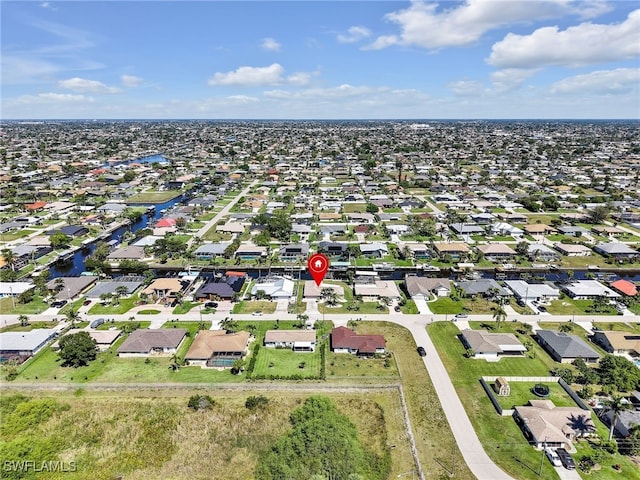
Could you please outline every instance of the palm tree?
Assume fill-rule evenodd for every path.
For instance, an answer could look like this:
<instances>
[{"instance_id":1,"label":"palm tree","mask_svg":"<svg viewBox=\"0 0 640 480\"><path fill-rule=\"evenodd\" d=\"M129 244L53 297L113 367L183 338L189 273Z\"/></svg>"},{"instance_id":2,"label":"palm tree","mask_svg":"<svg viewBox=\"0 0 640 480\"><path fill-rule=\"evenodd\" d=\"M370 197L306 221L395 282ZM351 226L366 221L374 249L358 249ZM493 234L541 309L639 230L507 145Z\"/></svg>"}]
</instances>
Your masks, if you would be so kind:
<instances>
[{"instance_id":1,"label":"palm tree","mask_svg":"<svg viewBox=\"0 0 640 480\"><path fill-rule=\"evenodd\" d=\"M12 271L15 271L15 269L18 258L14 252L10 249L6 248L8 249L3 249L1 253L3 259L6 265L9 266Z\"/></svg>"},{"instance_id":2,"label":"palm tree","mask_svg":"<svg viewBox=\"0 0 640 480\"><path fill-rule=\"evenodd\" d=\"M20 316L19 314L18 321L19 321L21 326L24 327L28 326L29 324L29 318L27 315L21 314Z\"/></svg>"},{"instance_id":3,"label":"palm tree","mask_svg":"<svg viewBox=\"0 0 640 480\"><path fill-rule=\"evenodd\" d=\"M298 314L296 318L297 318L298 322L297 326L300 328L305 328L306 324L306 323L309 319L309 316L306 314Z\"/></svg>"},{"instance_id":4,"label":"palm tree","mask_svg":"<svg viewBox=\"0 0 640 480\"><path fill-rule=\"evenodd\" d=\"M611 411L613 415L611 421L609 436L608 440L611 441L612 440L619 413L630 408L630 403L623 397L619 395L613 395L611 400L606 401L606 406L608 407L608 411Z\"/></svg>"},{"instance_id":5,"label":"palm tree","mask_svg":"<svg viewBox=\"0 0 640 480\"><path fill-rule=\"evenodd\" d=\"M220 327L224 330L230 333L234 332L238 327L238 322L229 317L225 317L225 319L220 322Z\"/></svg>"},{"instance_id":6,"label":"palm tree","mask_svg":"<svg viewBox=\"0 0 640 480\"><path fill-rule=\"evenodd\" d=\"M354 319L350 319L347 323L347 327L353 329L351 330L355 331L358 324L358 321Z\"/></svg>"},{"instance_id":7,"label":"palm tree","mask_svg":"<svg viewBox=\"0 0 640 480\"><path fill-rule=\"evenodd\" d=\"M73 327L75 326L75 322L80 320L80 315L77 311L72 308L67 311L66 315L67 321L71 322L71 326Z\"/></svg>"},{"instance_id":8,"label":"palm tree","mask_svg":"<svg viewBox=\"0 0 640 480\"><path fill-rule=\"evenodd\" d=\"M496 329L499 329L500 327L501 322L505 320L507 316L507 314L502 303L502 301L495 310L493 315L493 319L496 320Z\"/></svg>"}]
</instances>

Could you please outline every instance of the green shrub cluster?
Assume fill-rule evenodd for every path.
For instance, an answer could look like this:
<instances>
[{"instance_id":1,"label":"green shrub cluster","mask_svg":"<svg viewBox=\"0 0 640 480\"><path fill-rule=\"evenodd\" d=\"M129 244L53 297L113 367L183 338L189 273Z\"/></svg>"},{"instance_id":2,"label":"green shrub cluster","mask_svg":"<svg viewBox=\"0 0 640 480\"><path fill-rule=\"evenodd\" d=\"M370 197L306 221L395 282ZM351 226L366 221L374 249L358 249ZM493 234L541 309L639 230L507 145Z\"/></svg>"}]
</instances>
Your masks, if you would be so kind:
<instances>
[{"instance_id":1,"label":"green shrub cluster","mask_svg":"<svg viewBox=\"0 0 640 480\"><path fill-rule=\"evenodd\" d=\"M340 414L329 398L318 396L307 398L303 406L293 411L290 417L292 429L289 433L279 439L273 447L260 458L255 477L259 480L270 480L276 478L298 479L323 478L335 480L348 480L356 478L365 478L369 480L382 480L388 477L390 470L390 454L381 457L369 451L360 443L355 426L348 418Z\"/></svg>"}]
</instances>

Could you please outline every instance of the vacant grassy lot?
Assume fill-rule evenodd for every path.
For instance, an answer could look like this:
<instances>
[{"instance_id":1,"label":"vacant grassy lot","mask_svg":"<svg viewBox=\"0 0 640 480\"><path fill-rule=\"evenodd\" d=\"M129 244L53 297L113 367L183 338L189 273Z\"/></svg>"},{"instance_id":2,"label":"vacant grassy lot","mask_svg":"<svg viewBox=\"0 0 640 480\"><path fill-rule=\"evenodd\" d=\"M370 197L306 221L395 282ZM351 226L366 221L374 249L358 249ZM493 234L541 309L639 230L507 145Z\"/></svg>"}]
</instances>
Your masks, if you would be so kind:
<instances>
[{"instance_id":1,"label":"vacant grassy lot","mask_svg":"<svg viewBox=\"0 0 640 480\"><path fill-rule=\"evenodd\" d=\"M242 314L248 314L260 311L267 314L274 313L277 307L277 303L273 301L265 300L246 300L235 304L233 308L233 313Z\"/></svg>"},{"instance_id":2,"label":"vacant grassy lot","mask_svg":"<svg viewBox=\"0 0 640 480\"><path fill-rule=\"evenodd\" d=\"M81 478L108 480L119 477L136 480L165 478L197 480L220 478L231 480L252 478L259 456L273 445L278 438L290 429L289 416L310 394L301 392L246 392L182 391L175 392L137 391L134 396L123 396L121 392L86 392L78 397L68 393L58 393L49 397L40 395L29 398L3 397L1 406L7 422L2 428L0 451L7 460L27 460L61 459L77 462L77 474L43 473L36 477L46 479ZM328 394L339 411L354 423L362 442L375 453L390 451L392 462L391 478L413 467L407 440L402 434L401 416L397 414L400 404L397 393L373 391L361 394ZM189 396L195 393L212 395L216 403L212 410L195 412L187 408ZM266 407L251 412L243 404L248 396L262 393L270 400ZM30 412L36 415L32 422L22 421ZM389 449L391 443L397 448Z\"/></svg>"},{"instance_id":3,"label":"vacant grassy lot","mask_svg":"<svg viewBox=\"0 0 640 480\"><path fill-rule=\"evenodd\" d=\"M462 344L457 337L459 331L454 324L447 322L439 322L428 326L428 331L449 374L468 415L487 453L498 465L515 478L522 479L539 479L538 473L540 466L540 452L529 446L522 432L511 417L502 417L497 414L479 383L480 376L548 376L550 366L557 365L537 345L533 346L536 358L505 358L495 363L482 360L465 358ZM640 474L625 457L618 455L607 458L601 471L591 473L590 478L601 479L620 479L619 475L610 466L615 463L623 464L623 472L629 472L625 479L640 480ZM542 478L557 478L555 471L547 460L543 461ZM592 448L583 442L578 445L578 456L585 453L592 453ZM502 326L501 331L511 331L520 325L508 323ZM605 432L604 425L592 416L598 428L598 433ZM521 336L523 340L531 337Z\"/></svg>"},{"instance_id":4,"label":"vacant grassy lot","mask_svg":"<svg viewBox=\"0 0 640 480\"><path fill-rule=\"evenodd\" d=\"M128 198L128 203L143 203L156 204L163 203L181 195L181 192L171 191L155 191L157 192L149 191L141 192L132 196Z\"/></svg>"},{"instance_id":5,"label":"vacant grassy lot","mask_svg":"<svg viewBox=\"0 0 640 480\"><path fill-rule=\"evenodd\" d=\"M610 306L607 311L596 312L592 311L593 301L591 300L576 300L566 297L560 300L553 300L547 308L548 312L554 315L568 315L577 314L582 315L586 314L591 315L615 315L618 313L614 306Z\"/></svg>"},{"instance_id":6,"label":"vacant grassy lot","mask_svg":"<svg viewBox=\"0 0 640 480\"><path fill-rule=\"evenodd\" d=\"M3 332L23 332L30 331L34 329L47 329L56 327L58 324L58 322L34 321L30 321L27 326L21 326L19 323L7 326L0 329L0 333Z\"/></svg>"},{"instance_id":7,"label":"vacant grassy lot","mask_svg":"<svg viewBox=\"0 0 640 480\"><path fill-rule=\"evenodd\" d=\"M13 314L17 315L26 314L26 315L33 314L38 314L49 308L49 305L39 296L37 294L31 302L24 304L19 303L16 298L8 297L0 298L0 314L6 315L7 314Z\"/></svg>"},{"instance_id":8,"label":"vacant grassy lot","mask_svg":"<svg viewBox=\"0 0 640 480\"><path fill-rule=\"evenodd\" d=\"M339 378L349 378L376 377L376 379L388 379L399 380L399 376L396 363L392 355L389 355L385 358L361 358L357 356L349 354L338 354L328 351L327 356L326 374L329 381Z\"/></svg>"},{"instance_id":9,"label":"vacant grassy lot","mask_svg":"<svg viewBox=\"0 0 640 480\"><path fill-rule=\"evenodd\" d=\"M267 377L271 376L290 377L299 376L303 378L314 378L320 376L321 360L319 348L314 352L294 352L289 349L283 349L261 348L258 353L253 375L258 377L262 376Z\"/></svg>"},{"instance_id":10,"label":"vacant grassy lot","mask_svg":"<svg viewBox=\"0 0 640 480\"><path fill-rule=\"evenodd\" d=\"M100 303L97 303L92 306L88 312L89 314L94 315L124 314L133 308L139 299L138 293L127 297L118 299L118 302L114 304L110 303L110 301L104 304Z\"/></svg>"}]
</instances>

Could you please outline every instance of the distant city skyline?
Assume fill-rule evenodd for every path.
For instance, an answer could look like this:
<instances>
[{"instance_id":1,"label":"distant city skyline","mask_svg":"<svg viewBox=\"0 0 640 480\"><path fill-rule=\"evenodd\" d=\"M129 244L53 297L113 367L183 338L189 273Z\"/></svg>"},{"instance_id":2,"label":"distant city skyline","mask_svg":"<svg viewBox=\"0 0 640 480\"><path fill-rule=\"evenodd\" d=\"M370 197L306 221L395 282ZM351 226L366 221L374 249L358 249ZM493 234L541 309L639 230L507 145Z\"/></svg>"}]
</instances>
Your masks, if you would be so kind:
<instances>
[{"instance_id":1,"label":"distant city skyline","mask_svg":"<svg viewBox=\"0 0 640 480\"><path fill-rule=\"evenodd\" d=\"M433 119L457 118L640 119L640 10L636 1L572 0L524 1L501 0L431 1L280 1L207 1L179 2L150 0L133 2L65 1L61 2L1 1L1 118L6 119Z\"/></svg>"}]
</instances>

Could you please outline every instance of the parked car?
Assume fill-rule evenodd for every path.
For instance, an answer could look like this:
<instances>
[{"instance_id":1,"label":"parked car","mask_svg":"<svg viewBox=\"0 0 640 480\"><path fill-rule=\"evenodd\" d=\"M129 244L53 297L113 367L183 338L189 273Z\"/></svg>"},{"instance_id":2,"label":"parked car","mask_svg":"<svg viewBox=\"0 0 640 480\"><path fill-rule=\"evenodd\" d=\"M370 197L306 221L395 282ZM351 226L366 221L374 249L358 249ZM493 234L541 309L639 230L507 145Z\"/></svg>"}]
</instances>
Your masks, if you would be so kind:
<instances>
[{"instance_id":1,"label":"parked car","mask_svg":"<svg viewBox=\"0 0 640 480\"><path fill-rule=\"evenodd\" d=\"M206 302L204 305L205 308L217 308L218 306L218 302Z\"/></svg>"},{"instance_id":2,"label":"parked car","mask_svg":"<svg viewBox=\"0 0 640 480\"><path fill-rule=\"evenodd\" d=\"M90 323L90 328L96 328L103 324L105 321L105 319L103 318L98 318Z\"/></svg>"},{"instance_id":3,"label":"parked car","mask_svg":"<svg viewBox=\"0 0 640 480\"><path fill-rule=\"evenodd\" d=\"M89 299L88 299L83 302L83 306L87 306L91 304L92 301Z\"/></svg>"},{"instance_id":4,"label":"parked car","mask_svg":"<svg viewBox=\"0 0 640 480\"><path fill-rule=\"evenodd\" d=\"M468 314L464 313L459 313L453 318L460 319L464 319L468 318Z\"/></svg>"},{"instance_id":5,"label":"parked car","mask_svg":"<svg viewBox=\"0 0 640 480\"><path fill-rule=\"evenodd\" d=\"M538 308L538 310L542 312L546 312L547 311L546 307L545 307L541 305L540 305L536 307Z\"/></svg>"},{"instance_id":6,"label":"parked car","mask_svg":"<svg viewBox=\"0 0 640 480\"><path fill-rule=\"evenodd\" d=\"M573 459L569 453L563 448L559 448L555 450L557 454L560 459L562 464L566 469L570 470L574 470L575 468L575 464Z\"/></svg>"},{"instance_id":7,"label":"parked car","mask_svg":"<svg viewBox=\"0 0 640 480\"><path fill-rule=\"evenodd\" d=\"M562 462L560 458L554 450L549 448L545 448L545 453L547 457L552 465L557 467L562 466Z\"/></svg>"},{"instance_id":8,"label":"parked car","mask_svg":"<svg viewBox=\"0 0 640 480\"><path fill-rule=\"evenodd\" d=\"M50 306L54 308L61 308L67 304L67 301L65 300L58 300L51 303Z\"/></svg>"},{"instance_id":9,"label":"parked car","mask_svg":"<svg viewBox=\"0 0 640 480\"><path fill-rule=\"evenodd\" d=\"M256 311L251 314L254 316L261 316L263 315L262 311Z\"/></svg>"},{"instance_id":10,"label":"parked car","mask_svg":"<svg viewBox=\"0 0 640 480\"><path fill-rule=\"evenodd\" d=\"M394 311L396 312L400 312L401 311L401 307L397 305L394 307Z\"/></svg>"},{"instance_id":11,"label":"parked car","mask_svg":"<svg viewBox=\"0 0 640 480\"><path fill-rule=\"evenodd\" d=\"M427 354L426 355L426 350L421 346L420 345L417 349L417 351L421 357L425 357Z\"/></svg>"}]
</instances>

